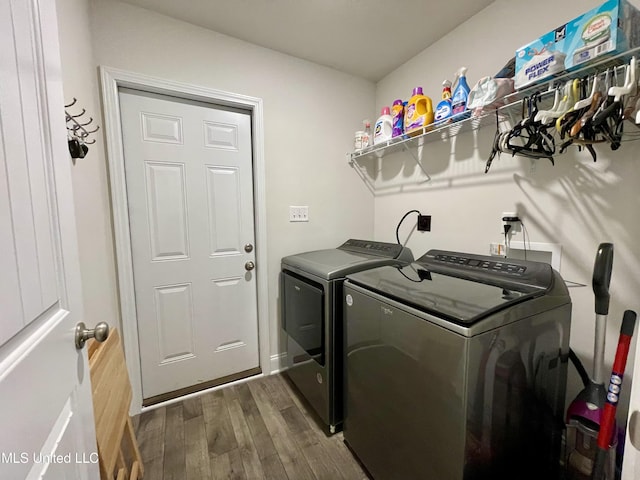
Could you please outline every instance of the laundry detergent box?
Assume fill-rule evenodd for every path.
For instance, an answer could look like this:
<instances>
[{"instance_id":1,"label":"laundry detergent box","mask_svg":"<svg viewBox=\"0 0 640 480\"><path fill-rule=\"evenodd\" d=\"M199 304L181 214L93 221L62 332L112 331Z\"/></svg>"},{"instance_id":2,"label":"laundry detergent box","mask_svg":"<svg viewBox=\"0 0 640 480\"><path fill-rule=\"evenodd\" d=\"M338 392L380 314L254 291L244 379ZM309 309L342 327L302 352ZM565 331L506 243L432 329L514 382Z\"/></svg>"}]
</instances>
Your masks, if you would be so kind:
<instances>
[{"instance_id":1,"label":"laundry detergent box","mask_svg":"<svg viewBox=\"0 0 640 480\"><path fill-rule=\"evenodd\" d=\"M606 55L614 55L639 45L638 32L640 17L638 10L626 0L608 0L603 4L547 33L527 45L516 50L515 85L517 89L536 83L580 66Z\"/></svg>"}]
</instances>

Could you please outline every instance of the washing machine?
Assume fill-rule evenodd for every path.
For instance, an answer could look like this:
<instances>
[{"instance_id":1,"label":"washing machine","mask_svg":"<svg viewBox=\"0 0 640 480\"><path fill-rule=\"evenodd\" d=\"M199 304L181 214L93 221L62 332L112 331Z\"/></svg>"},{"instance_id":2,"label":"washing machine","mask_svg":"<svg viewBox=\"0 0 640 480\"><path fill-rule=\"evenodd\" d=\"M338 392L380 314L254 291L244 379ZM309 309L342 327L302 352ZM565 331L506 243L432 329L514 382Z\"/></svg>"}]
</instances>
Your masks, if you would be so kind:
<instances>
[{"instance_id":1,"label":"washing machine","mask_svg":"<svg viewBox=\"0 0 640 480\"><path fill-rule=\"evenodd\" d=\"M281 263L281 314L283 330L287 333L286 354L286 374L313 408L330 433L334 433L341 424L343 416L343 356L342 287L346 274L386 265L405 265L413 260L412 251L398 244L354 239L350 239L336 248L312 251L284 257Z\"/></svg>"},{"instance_id":2,"label":"washing machine","mask_svg":"<svg viewBox=\"0 0 640 480\"><path fill-rule=\"evenodd\" d=\"M415 262L404 266L386 266L348 275L343 287L346 366L344 440L375 480L419 479L423 480L530 479L558 479L569 349L571 300L563 279L547 264L432 249Z\"/></svg>"}]
</instances>

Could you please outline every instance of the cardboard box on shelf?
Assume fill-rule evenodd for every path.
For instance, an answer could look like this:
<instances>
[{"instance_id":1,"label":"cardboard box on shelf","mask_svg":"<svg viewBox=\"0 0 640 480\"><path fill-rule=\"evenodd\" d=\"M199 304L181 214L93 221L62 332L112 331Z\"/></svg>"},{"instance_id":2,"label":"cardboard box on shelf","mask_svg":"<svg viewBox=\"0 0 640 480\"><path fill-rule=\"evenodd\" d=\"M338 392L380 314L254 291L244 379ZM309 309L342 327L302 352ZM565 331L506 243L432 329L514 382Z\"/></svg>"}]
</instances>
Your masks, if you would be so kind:
<instances>
[{"instance_id":1,"label":"cardboard box on shelf","mask_svg":"<svg viewBox=\"0 0 640 480\"><path fill-rule=\"evenodd\" d=\"M640 12L626 0L609 0L599 6L547 33L516 51L515 87L519 89L550 78L561 73L577 68L605 55L614 55L639 46Z\"/></svg>"}]
</instances>

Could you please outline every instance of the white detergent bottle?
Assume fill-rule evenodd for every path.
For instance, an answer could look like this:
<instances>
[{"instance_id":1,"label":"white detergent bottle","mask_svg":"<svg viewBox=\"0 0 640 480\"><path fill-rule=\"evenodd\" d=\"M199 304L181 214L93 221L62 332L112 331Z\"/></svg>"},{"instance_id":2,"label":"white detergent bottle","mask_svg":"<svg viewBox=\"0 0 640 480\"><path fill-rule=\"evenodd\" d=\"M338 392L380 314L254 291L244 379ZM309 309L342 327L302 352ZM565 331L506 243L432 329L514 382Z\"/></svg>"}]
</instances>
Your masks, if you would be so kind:
<instances>
[{"instance_id":1,"label":"white detergent bottle","mask_svg":"<svg viewBox=\"0 0 640 480\"><path fill-rule=\"evenodd\" d=\"M390 109L387 105L381 109L381 116L377 120L375 124L374 131L374 145L391 139L393 130L393 118L390 114Z\"/></svg>"}]
</instances>

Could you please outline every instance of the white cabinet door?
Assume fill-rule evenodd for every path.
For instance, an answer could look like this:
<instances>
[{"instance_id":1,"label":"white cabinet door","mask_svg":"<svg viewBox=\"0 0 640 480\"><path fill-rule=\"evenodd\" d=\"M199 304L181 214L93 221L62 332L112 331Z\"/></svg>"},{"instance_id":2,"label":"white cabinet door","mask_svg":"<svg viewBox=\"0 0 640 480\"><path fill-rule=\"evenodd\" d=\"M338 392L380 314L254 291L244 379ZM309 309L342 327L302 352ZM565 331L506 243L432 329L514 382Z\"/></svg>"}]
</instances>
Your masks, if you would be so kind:
<instances>
[{"instance_id":1,"label":"white cabinet door","mask_svg":"<svg viewBox=\"0 0 640 480\"><path fill-rule=\"evenodd\" d=\"M640 478L640 376L640 356L638 336L640 335L640 328L637 324L634 333L634 337L636 344L636 349L635 362L633 368L634 376L634 380L632 384L631 396L629 408L629 417L624 454L622 476L622 480L636 480ZM630 378L625 380L625 384L631 383Z\"/></svg>"},{"instance_id":2,"label":"white cabinet door","mask_svg":"<svg viewBox=\"0 0 640 480\"><path fill-rule=\"evenodd\" d=\"M0 426L0 479L95 479L99 477L88 365L86 352L74 349L74 328L81 318L81 298L71 186L70 163L66 143L55 2L38 2L34 0L0 0L0 159Z\"/></svg>"}]
</instances>

